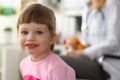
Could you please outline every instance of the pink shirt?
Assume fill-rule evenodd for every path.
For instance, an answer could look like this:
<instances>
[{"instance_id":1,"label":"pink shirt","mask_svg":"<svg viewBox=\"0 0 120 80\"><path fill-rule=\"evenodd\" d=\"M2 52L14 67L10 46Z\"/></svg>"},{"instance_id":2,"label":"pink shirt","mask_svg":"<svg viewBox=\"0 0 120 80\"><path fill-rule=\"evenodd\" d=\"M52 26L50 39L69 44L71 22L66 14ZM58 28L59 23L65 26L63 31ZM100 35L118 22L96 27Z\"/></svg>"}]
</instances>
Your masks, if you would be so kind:
<instances>
[{"instance_id":1,"label":"pink shirt","mask_svg":"<svg viewBox=\"0 0 120 80\"><path fill-rule=\"evenodd\" d=\"M60 58L55 54L52 54L50 55L44 59L37 62L33 62L31 61L31 57L29 56L22 60L20 64L20 69L23 79L24 80L76 80L75 75L75 73L73 69L69 66Z\"/></svg>"}]
</instances>

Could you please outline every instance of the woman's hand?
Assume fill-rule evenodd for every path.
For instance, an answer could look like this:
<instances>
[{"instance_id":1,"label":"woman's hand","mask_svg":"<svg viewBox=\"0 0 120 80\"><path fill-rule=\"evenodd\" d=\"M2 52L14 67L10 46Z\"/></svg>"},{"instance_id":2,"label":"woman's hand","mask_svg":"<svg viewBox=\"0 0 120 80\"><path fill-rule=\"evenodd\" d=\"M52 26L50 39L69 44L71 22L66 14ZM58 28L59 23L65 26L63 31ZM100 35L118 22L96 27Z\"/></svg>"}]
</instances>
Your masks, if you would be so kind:
<instances>
[{"instance_id":1,"label":"woman's hand","mask_svg":"<svg viewBox=\"0 0 120 80\"><path fill-rule=\"evenodd\" d=\"M69 56L80 57L82 57L83 56L82 51L78 50L74 50L67 52L68 57Z\"/></svg>"}]
</instances>

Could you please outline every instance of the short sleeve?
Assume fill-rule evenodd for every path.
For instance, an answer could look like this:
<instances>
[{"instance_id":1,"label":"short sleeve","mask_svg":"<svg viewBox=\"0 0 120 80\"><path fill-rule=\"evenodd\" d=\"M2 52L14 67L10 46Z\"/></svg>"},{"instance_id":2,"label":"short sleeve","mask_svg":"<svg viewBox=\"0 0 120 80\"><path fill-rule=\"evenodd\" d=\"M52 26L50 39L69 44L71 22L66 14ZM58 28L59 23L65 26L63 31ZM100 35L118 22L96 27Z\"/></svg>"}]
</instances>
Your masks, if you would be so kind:
<instances>
[{"instance_id":1,"label":"short sleeve","mask_svg":"<svg viewBox=\"0 0 120 80\"><path fill-rule=\"evenodd\" d=\"M74 70L70 67L66 65L62 65L58 64L54 66L48 73L48 80L76 80L75 75L75 74Z\"/></svg>"}]
</instances>

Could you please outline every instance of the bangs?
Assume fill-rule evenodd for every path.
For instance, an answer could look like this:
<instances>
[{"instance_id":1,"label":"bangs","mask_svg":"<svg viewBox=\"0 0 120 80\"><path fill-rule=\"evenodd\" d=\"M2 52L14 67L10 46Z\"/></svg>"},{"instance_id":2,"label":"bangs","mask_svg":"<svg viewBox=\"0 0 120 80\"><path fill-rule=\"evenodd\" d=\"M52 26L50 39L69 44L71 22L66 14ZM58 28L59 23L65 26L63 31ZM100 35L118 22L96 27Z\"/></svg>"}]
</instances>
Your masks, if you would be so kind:
<instances>
[{"instance_id":1,"label":"bangs","mask_svg":"<svg viewBox=\"0 0 120 80\"><path fill-rule=\"evenodd\" d=\"M32 22L39 24L45 24L49 27L48 28L53 30L54 32L55 24L55 16L54 16L52 11L49 9L45 7L42 7L42 5L32 5L34 6L30 6L30 8L25 8L20 14L18 19L17 28L18 26L18 25L26 23L28 23L28 24Z\"/></svg>"},{"instance_id":2,"label":"bangs","mask_svg":"<svg viewBox=\"0 0 120 80\"><path fill-rule=\"evenodd\" d=\"M22 14L20 16L22 17L19 17L18 22L19 20L19 24L27 23L36 22L34 23L39 23L43 24L41 23L48 24L49 18L50 20L49 15L46 14L40 10L39 11L36 7L35 9L31 10L33 9L27 10Z\"/></svg>"}]
</instances>

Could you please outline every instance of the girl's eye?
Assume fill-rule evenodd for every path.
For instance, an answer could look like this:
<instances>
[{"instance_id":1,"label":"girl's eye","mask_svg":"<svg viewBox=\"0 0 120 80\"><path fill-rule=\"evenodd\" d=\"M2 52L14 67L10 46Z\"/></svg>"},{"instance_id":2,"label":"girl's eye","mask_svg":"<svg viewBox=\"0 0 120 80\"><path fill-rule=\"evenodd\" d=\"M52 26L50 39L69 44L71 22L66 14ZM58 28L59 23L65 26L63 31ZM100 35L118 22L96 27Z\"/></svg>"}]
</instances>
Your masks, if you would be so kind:
<instances>
[{"instance_id":1,"label":"girl's eye","mask_svg":"<svg viewBox=\"0 0 120 80\"><path fill-rule=\"evenodd\" d=\"M21 33L26 35L27 34L29 33L26 31L22 31Z\"/></svg>"},{"instance_id":2,"label":"girl's eye","mask_svg":"<svg viewBox=\"0 0 120 80\"><path fill-rule=\"evenodd\" d=\"M35 32L38 34L38 35L43 33L44 32L38 31Z\"/></svg>"}]
</instances>

